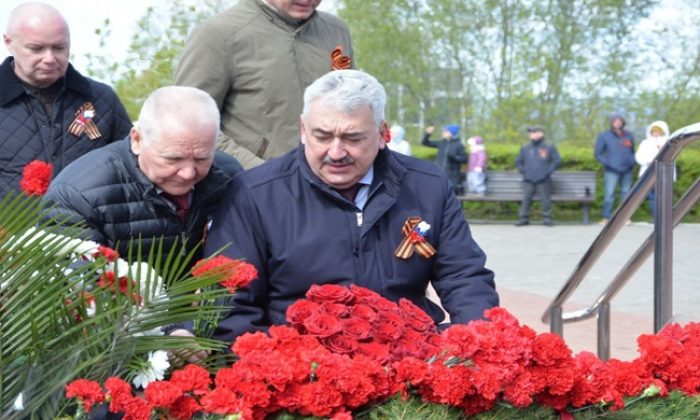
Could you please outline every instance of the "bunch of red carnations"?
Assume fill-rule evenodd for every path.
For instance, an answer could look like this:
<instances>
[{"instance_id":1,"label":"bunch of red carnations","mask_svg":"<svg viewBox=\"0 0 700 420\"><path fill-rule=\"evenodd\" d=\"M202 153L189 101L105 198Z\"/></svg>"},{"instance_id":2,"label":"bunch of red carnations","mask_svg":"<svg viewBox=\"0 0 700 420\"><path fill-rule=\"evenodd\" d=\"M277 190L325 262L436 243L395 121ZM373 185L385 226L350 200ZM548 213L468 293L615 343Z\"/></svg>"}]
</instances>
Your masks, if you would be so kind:
<instances>
[{"instance_id":1,"label":"bunch of red carnations","mask_svg":"<svg viewBox=\"0 0 700 420\"><path fill-rule=\"evenodd\" d=\"M485 318L465 325L453 325L439 335L429 317L408 301L393 303L373 292L359 287L326 285L311 287L305 299L291 305L286 315L291 326L272 326L267 334L261 332L240 336L231 347L240 359L229 367L219 370L211 380L206 370L193 365L173 373L170 380L150 383L143 398L135 396L116 377L105 382L106 394L97 383L81 379L67 385L67 397L78 399L86 410L98 402L109 401L111 411L124 411L126 419L146 418L155 411L172 418L189 418L196 412L223 416L238 415L240 419L255 419L284 410L307 415L349 419L356 408L379 402L392 395L416 395L424 401L458 407L470 415L488 411L498 402L522 408L535 404L551 407L564 414L573 409L594 405L607 405L614 409L624 408L626 397L662 395L677 389L691 396L700 393L700 324L671 325L658 334L639 336L640 356L630 363L614 359L604 362L588 351L574 356L560 336L549 333L539 334L525 326L503 308L494 308L485 312Z\"/></svg>"}]
</instances>

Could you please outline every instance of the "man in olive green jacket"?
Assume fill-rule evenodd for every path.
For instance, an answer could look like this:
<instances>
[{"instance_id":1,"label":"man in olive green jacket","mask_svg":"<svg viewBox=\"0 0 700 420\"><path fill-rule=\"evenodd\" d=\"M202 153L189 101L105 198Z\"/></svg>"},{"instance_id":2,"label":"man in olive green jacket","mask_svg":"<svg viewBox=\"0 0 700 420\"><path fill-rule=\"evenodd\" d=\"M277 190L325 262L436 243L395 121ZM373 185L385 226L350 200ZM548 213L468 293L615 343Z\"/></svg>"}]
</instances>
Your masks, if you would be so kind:
<instances>
[{"instance_id":1,"label":"man in olive green jacket","mask_svg":"<svg viewBox=\"0 0 700 420\"><path fill-rule=\"evenodd\" d=\"M321 0L241 0L238 4L198 25L188 41L176 74L175 84L198 87L212 95L221 110L221 131L218 144L220 149L234 156L247 169L297 147L299 140L299 118L302 111L304 89L322 75L335 68L351 67L353 53L349 31L345 23L335 16L315 10Z\"/></svg>"}]
</instances>

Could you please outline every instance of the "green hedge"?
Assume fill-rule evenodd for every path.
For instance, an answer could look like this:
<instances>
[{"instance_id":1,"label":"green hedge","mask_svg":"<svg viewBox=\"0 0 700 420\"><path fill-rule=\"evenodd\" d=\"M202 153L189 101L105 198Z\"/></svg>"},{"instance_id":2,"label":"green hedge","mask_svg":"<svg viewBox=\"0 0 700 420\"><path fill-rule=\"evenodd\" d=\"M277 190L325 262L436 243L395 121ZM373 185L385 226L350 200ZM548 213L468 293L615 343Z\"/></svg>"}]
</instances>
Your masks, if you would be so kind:
<instances>
[{"instance_id":1,"label":"green hedge","mask_svg":"<svg viewBox=\"0 0 700 420\"><path fill-rule=\"evenodd\" d=\"M602 167L595 159L593 155L593 147L588 148L566 144L561 144L557 146L562 159L562 164L559 170L564 171L593 170L598 172L598 181L596 189L596 200L591 209L591 221L597 220L601 213L603 198L603 183ZM700 147L691 147L685 149L678 158L676 164L678 177L674 187L674 203L678 200L700 175ZM468 202L464 204L466 215L473 220L517 220L519 203L495 202ZM488 159L488 168L492 170L515 170L515 161L521 145L511 144L492 144L487 146ZM554 221L575 222L581 222L581 205L576 203L553 203ZM413 150L414 156L429 160L434 160L436 149L413 144ZM652 219L646 199L644 203L633 216L633 221L651 221ZM683 222L694 223L700 222L700 206L696 205L685 218ZM539 203L533 203L532 215L534 220L539 217ZM635 167L635 181L637 172Z\"/></svg>"}]
</instances>

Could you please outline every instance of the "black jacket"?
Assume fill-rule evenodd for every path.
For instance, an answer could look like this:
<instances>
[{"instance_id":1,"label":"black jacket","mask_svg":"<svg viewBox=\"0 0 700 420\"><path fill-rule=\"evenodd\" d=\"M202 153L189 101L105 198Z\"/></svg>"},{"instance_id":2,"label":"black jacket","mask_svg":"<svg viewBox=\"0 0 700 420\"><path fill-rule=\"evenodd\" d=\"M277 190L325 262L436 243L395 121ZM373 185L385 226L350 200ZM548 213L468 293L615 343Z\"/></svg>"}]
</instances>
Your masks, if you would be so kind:
<instances>
[{"instance_id":1,"label":"black jacket","mask_svg":"<svg viewBox=\"0 0 700 420\"><path fill-rule=\"evenodd\" d=\"M44 199L57 206L49 211L47 218L72 223L84 221L88 227L85 238L115 248L122 257L128 257L129 239L141 237L142 253L144 261L155 239L163 237L166 251L180 239L186 240L188 250L202 242L212 214L233 175L242 168L233 157L217 151L215 162L207 176L195 186L190 209L185 223L178 216L172 203L161 195L139 168L136 156L131 152L129 140L122 140L90 153L73 162L53 180ZM193 263L202 255L198 252Z\"/></svg>"},{"instance_id":2,"label":"black jacket","mask_svg":"<svg viewBox=\"0 0 700 420\"><path fill-rule=\"evenodd\" d=\"M450 139L443 139L439 141L430 141L430 133L425 133L422 140L422 145L439 149L438 151L435 163L444 170L455 191L460 191L464 181L464 174L461 167L468 162L468 157L466 153L465 148L458 137L454 137Z\"/></svg>"},{"instance_id":3,"label":"black jacket","mask_svg":"<svg viewBox=\"0 0 700 420\"><path fill-rule=\"evenodd\" d=\"M132 125L126 111L113 90L106 85L84 77L69 65L65 77L56 83L64 83L53 105L53 119L50 120L39 99L26 88L15 74L12 65L13 57L8 57L0 66L0 199L4 198L10 191L19 191L19 183L25 165L33 160L41 160L53 164L54 176L72 161L90 151L126 137ZM67 130L75 118L77 110L87 102L91 102L96 110L93 120L102 136L92 141L84 132L79 138Z\"/></svg>"},{"instance_id":4,"label":"black jacket","mask_svg":"<svg viewBox=\"0 0 700 420\"><path fill-rule=\"evenodd\" d=\"M520 152L516 159L516 165L519 171L523 176L523 180L532 183L538 183L548 180L553 172L558 168L561 162L557 148L553 145L547 144L543 139L537 142L531 142L521 147Z\"/></svg>"}]
</instances>

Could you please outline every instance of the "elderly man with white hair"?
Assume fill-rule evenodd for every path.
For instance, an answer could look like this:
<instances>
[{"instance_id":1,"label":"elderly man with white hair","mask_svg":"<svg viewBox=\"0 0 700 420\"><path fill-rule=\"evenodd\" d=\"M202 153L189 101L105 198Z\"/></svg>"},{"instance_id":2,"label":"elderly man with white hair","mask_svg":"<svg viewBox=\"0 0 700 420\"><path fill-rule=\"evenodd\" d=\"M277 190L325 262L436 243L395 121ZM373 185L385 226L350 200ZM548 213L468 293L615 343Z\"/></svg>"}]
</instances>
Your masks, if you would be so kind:
<instances>
[{"instance_id":1,"label":"elderly man with white hair","mask_svg":"<svg viewBox=\"0 0 700 420\"><path fill-rule=\"evenodd\" d=\"M215 152L219 122L219 112L213 99L205 92L196 88L170 86L156 90L146 99L128 140L117 142L83 156L64 169L52 182L43 199L55 205L46 217L56 222L73 224L82 221L87 227L86 238L116 249L126 258L131 242L140 241L142 256L147 256L154 241L164 238L165 253L175 244L184 242L188 250L200 244L215 208L233 175L241 169L236 160L222 152Z\"/></svg>"},{"instance_id":2,"label":"elderly man with white hair","mask_svg":"<svg viewBox=\"0 0 700 420\"><path fill-rule=\"evenodd\" d=\"M0 64L0 168L0 200L11 192L18 192L24 166L35 159L53 164L53 174L58 173L68 164L86 153L127 137L132 123L112 88L84 76L74 69L69 62L70 46L70 34L67 22L54 7L43 3L31 2L18 6L11 12L3 38L4 43L11 55Z\"/></svg>"},{"instance_id":3,"label":"elderly man with white hair","mask_svg":"<svg viewBox=\"0 0 700 420\"><path fill-rule=\"evenodd\" d=\"M231 243L222 253L230 257L244 259L257 268L260 277L249 286L238 290L231 303L232 308L215 332L215 338L230 341L242 334L285 322L286 307L304 296L312 284L357 285L371 289L392 300L407 298L424 310L439 324L445 319L442 309L426 297L426 290L431 283L454 324L482 318L484 310L498 305L493 272L485 267L486 256L473 239L462 209L443 171L432 163L388 151L386 147L389 129L385 120L386 91L374 77L357 70L338 70L325 75L306 88L301 119L301 145L295 150L240 174L231 183L215 216L205 247L205 254L212 253Z\"/></svg>"}]
</instances>

